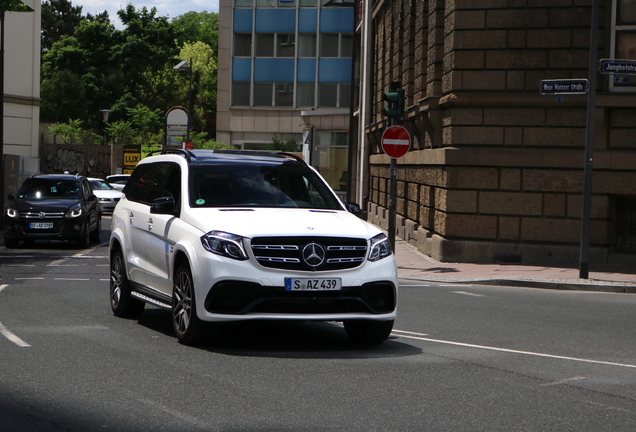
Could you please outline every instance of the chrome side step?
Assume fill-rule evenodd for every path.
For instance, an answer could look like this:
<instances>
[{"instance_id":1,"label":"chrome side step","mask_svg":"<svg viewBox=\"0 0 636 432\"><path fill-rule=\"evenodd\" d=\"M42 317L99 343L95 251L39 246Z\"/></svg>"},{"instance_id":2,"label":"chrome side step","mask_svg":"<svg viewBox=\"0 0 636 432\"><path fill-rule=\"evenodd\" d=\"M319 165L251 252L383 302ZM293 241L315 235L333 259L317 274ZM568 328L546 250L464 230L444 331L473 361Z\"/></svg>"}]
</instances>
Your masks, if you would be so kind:
<instances>
[{"instance_id":1,"label":"chrome side step","mask_svg":"<svg viewBox=\"0 0 636 432\"><path fill-rule=\"evenodd\" d=\"M168 309L172 309L172 306L166 303L156 300L138 292L132 290L131 295L131 296L150 304L154 305L161 308Z\"/></svg>"}]
</instances>

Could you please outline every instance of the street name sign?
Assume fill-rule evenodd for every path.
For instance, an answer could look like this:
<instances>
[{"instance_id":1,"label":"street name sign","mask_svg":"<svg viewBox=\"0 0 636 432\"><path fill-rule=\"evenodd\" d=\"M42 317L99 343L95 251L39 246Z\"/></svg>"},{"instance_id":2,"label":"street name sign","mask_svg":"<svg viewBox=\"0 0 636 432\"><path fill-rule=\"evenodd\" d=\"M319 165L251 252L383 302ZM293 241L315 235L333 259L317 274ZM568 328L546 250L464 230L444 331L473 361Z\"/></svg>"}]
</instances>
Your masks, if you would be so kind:
<instances>
[{"instance_id":1,"label":"street name sign","mask_svg":"<svg viewBox=\"0 0 636 432\"><path fill-rule=\"evenodd\" d=\"M604 74L611 74L632 75L636 75L636 60L624 60L604 59L600 59L599 62L599 71Z\"/></svg>"},{"instance_id":2,"label":"street name sign","mask_svg":"<svg viewBox=\"0 0 636 432\"><path fill-rule=\"evenodd\" d=\"M542 95L571 94L586 94L588 91L588 79L563 79L561 80L542 80L540 84L540 90Z\"/></svg>"},{"instance_id":3,"label":"street name sign","mask_svg":"<svg viewBox=\"0 0 636 432\"><path fill-rule=\"evenodd\" d=\"M411 139L409 133L404 127L397 125L393 125L385 130L382 136L381 143L383 149L386 154L392 158L399 158L405 155L410 150Z\"/></svg>"}]
</instances>

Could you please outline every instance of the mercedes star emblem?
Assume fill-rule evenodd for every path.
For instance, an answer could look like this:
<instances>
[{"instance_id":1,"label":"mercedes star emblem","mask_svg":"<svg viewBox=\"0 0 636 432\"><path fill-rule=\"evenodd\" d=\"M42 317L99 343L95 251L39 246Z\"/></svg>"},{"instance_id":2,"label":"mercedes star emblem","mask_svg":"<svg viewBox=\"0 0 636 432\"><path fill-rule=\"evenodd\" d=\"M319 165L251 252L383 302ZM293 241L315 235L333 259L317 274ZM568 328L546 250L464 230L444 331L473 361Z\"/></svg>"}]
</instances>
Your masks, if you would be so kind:
<instances>
[{"instance_id":1,"label":"mercedes star emblem","mask_svg":"<svg viewBox=\"0 0 636 432\"><path fill-rule=\"evenodd\" d=\"M302 250L302 257L304 262L311 267L315 268L323 264L325 257L326 253L324 247L316 243L308 243Z\"/></svg>"}]
</instances>

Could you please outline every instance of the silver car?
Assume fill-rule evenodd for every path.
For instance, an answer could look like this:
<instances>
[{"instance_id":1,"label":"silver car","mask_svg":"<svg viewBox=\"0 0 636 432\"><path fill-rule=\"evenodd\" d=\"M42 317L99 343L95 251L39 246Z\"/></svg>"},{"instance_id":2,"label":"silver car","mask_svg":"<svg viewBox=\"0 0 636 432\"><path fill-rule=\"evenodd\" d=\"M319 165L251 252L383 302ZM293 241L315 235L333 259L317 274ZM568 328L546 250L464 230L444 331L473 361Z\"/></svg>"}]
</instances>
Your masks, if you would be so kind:
<instances>
[{"instance_id":1,"label":"silver car","mask_svg":"<svg viewBox=\"0 0 636 432\"><path fill-rule=\"evenodd\" d=\"M89 178L88 180L92 189L94 194L97 196L100 208L102 213L112 213L117 203L122 198L122 192L114 188L108 183L105 180L97 178Z\"/></svg>"},{"instance_id":2,"label":"silver car","mask_svg":"<svg viewBox=\"0 0 636 432\"><path fill-rule=\"evenodd\" d=\"M106 182L110 184L113 188L117 190L122 191L128 180L130 176L130 174L116 174L114 175L110 175L106 177Z\"/></svg>"}]
</instances>

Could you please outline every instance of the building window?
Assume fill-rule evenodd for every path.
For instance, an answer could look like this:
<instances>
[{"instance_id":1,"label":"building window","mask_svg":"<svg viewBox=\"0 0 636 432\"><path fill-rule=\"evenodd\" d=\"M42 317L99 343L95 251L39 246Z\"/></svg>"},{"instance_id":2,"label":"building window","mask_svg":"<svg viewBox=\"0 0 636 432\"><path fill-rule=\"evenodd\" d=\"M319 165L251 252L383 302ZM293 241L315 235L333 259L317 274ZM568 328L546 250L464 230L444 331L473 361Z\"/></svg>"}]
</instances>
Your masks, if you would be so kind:
<instances>
[{"instance_id":1,"label":"building window","mask_svg":"<svg viewBox=\"0 0 636 432\"><path fill-rule=\"evenodd\" d=\"M232 80L231 106L301 108L346 108L350 105L353 34L349 31L352 8L322 8L330 0L234 0L234 32L233 36L231 76Z\"/></svg>"},{"instance_id":2,"label":"building window","mask_svg":"<svg viewBox=\"0 0 636 432\"><path fill-rule=\"evenodd\" d=\"M351 34L334 33L322 33L320 41L321 41L320 56L323 57L332 57L336 58L341 57L352 57L353 37Z\"/></svg>"},{"instance_id":3,"label":"building window","mask_svg":"<svg viewBox=\"0 0 636 432\"><path fill-rule=\"evenodd\" d=\"M273 106L273 91L272 89L273 83L263 82L254 82L254 106L266 106L270 107Z\"/></svg>"},{"instance_id":4,"label":"building window","mask_svg":"<svg viewBox=\"0 0 636 432\"><path fill-rule=\"evenodd\" d=\"M350 106L350 83L319 83L318 105L319 107L342 108L346 108Z\"/></svg>"},{"instance_id":5,"label":"building window","mask_svg":"<svg viewBox=\"0 0 636 432\"><path fill-rule=\"evenodd\" d=\"M265 8L284 7L296 7L296 0L256 0L256 6Z\"/></svg>"},{"instance_id":6,"label":"building window","mask_svg":"<svg viewBox=\"0 0 636 432\"><path fill-rule=\"evenodd\" d=\"M251 54L252 46L252 34L246 34L236 33L234 36L234 56L239 57L250 57L252 53Z\"/></svg>"},{"instance_id":7,"label":"building window","mask_svg":"<svg viewBox=\"0 0 636 432\"><path fill-rule=\"evenodd\" d=\"M293 82L284 82L282 83L275 83L275 97L274 102L275 106L280 107L293 107Z\"/></svg>"},{"instance_id":8,"label":"building window","mask_svg":"<svg viewBox=\"0 0 636 432\"><path fill-rule=\"evenodd\" d=\"M295 57L295 34L276 34L276 47L277 45L276 54L277 57Z\"/></svg>"},{"instance_id":9,"label":"building window","mask_svg":"<svg viewBox=\"0 0 636 432\"><path fill-rule=\"evenodd\" d=\"M636 253L636 198L632 197L618 197L616 204L616 235L615 246L616 252L623 253Z\"/></svg>"},{"instance_id":10,"label":"building window","mask_svg":"<svg viewBox=\"0 0 636 432\"><path fill-rule=\"evenodd\" d=\"M250 106L250 82L232 82L232 106Z\"/></svg>"},{"instance_id":11,"label":"building window","mask_svg":"<svg viewBox=\"0 0 636 432\"><path fill-rule=\"evenodd\" d=\"M316 34L299 34L298 39L298 57L316 57Z\"/></svg>"},{"instance_id":12,"label":"building window","mask_svg":"<svg viewBox=\"0 0 636 432\"><path fill-rule=\"evenodd\" d=\"M255 34L256 42L256 57L274 57L274 46L275 34L260 33Z\"/></svg>"},{"instance_id":13,"label":"building window","mask_svg":"<svg viewBox=\"0 0 636 432\"><path fill-rule=\"evenodd\" d=\"M315 85L312 81L311 83L297 83L297 107L313 107L315 100Z\"/></svg>"},{"instance_id":14,"label":"building window","mask_svg":"<svg viewBox=\"0 0 636 432\"><path fill-rule=\"evenodd\" d=\"M291 33L255 33L256 43L256 57L295 57L295 34Z\"/></svg>"},{"instance_id":15,"label":"building window","mask_svg":"<svg viewBox=\"0 0 636 432\"><path fill-rule=\"evenodd\" d=\"M613 0L614 3L612 29L612 50L613 58L619 60L636 60L636 0ZM617 91L634 91L636 88L636 75L629 75L609 74L610 82L610 89Z\"/></svg>"}]
</instances>

